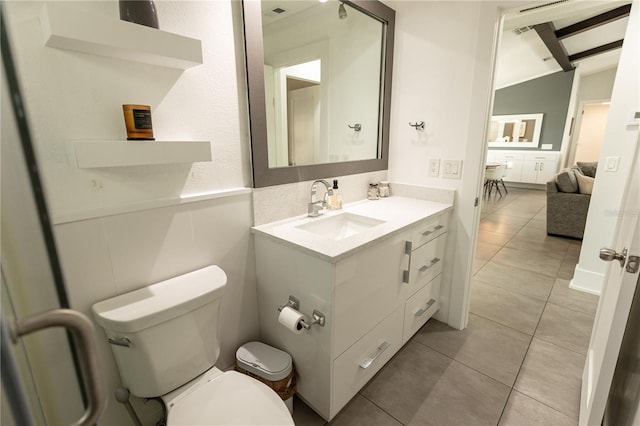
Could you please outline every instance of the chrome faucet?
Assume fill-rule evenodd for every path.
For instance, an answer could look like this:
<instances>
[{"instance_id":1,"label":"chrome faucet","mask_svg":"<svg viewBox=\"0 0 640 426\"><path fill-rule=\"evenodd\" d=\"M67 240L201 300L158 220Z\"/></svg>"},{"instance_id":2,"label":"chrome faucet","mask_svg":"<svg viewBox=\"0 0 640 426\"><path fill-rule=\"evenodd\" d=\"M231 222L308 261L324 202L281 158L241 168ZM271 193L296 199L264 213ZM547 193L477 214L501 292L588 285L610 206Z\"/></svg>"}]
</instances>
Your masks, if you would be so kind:
<instances>
[{"instance_id":1,"label":"chrome faucet","mask_svg":"<svg viewBox=\"0 0 640 426\"><path fill-rule=\"evenodd\" d=\"M332 189L330 185L327 181L323 180L317 180L312 183L311 189L311 197L310 202L308 205L308 217L316 217L322 214L322 210L327 206L327 202L328 196L333 195ZM320 183L324 185L326 189L323 200L318 201L314 201L317 191L317 184Z\"/></svg>"}]
</instances>

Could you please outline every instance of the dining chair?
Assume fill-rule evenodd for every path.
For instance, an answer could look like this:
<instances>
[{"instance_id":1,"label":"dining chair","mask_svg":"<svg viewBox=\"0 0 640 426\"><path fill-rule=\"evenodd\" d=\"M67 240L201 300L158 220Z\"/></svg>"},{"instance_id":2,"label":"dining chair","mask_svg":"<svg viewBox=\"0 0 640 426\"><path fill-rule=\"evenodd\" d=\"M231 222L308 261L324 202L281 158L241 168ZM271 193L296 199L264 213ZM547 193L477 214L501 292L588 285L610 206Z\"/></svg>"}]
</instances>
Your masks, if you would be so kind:
<instances>
[{"instance_id":1,"label":"dining chair","mask_svg":"<svg viewBox=\"0 0 640 426\"><path fill-rule=\"evenodd\" d=\"M490 168L486 168L485 174L484 193L485 196L490 196L494 186L499 195L502 196L499 184L501 183L506 195L508 192L504 183L503 178L506 176L507 166L506 164L500 164L499 166Z\"/></svg>"}]
</instances>

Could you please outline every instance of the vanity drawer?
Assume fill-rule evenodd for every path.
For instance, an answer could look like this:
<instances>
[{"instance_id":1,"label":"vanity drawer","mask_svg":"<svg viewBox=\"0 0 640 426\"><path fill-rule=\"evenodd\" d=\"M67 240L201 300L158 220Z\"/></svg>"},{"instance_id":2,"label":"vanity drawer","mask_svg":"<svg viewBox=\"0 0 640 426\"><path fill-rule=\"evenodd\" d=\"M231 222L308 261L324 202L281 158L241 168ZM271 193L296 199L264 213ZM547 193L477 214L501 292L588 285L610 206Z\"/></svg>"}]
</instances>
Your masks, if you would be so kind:
<instances>
[{"instance_id":1,"label":"vanity drawer","mask_svg":"<svg viewBox=\"0 0 640 426\"><path fill-rule=\"evenodd\" d=\"M418 248L422 245L445 233L447 230L447 223L448 215L442 214L418 226L413 230L411 239L412 247L412 251Z\"/></svg>"},{"instance_id":2,"label":"vanity drawer","mask_svg":"<svg viewBox=\"0 0 640 426\"><path fill-rule=\"evenodd\" d=\"M433 316L440 306L440 295L441 279L442 275L440 274L426 285L410 298L406 301L405 306L403 336L403 345Z\"/></svg>"},{"instance_id":3,"label":"vanity drawer","mask_svg":"<svg viewBox=\"0 0 640 426\"><path fill-rule=\"evenodd\" d=\"M404 306L399 306L396 310L354 344L333 362L333 391L331 409L331 418L347 404L350 400L389 360L402 346L402 334Z\"/></svg>"},{"instance_id":4,"label":"vanity drawer","mask_svg":"<svg viewBox=\"0 0 640 426\"><path fill-rule=\"evenodd\" d=\"M446 234L441 236L425 244L411 253L409 272L409 279L410 295L436 276L441 273L444 255L445 254Z\"/></svg>"}]
</instances>

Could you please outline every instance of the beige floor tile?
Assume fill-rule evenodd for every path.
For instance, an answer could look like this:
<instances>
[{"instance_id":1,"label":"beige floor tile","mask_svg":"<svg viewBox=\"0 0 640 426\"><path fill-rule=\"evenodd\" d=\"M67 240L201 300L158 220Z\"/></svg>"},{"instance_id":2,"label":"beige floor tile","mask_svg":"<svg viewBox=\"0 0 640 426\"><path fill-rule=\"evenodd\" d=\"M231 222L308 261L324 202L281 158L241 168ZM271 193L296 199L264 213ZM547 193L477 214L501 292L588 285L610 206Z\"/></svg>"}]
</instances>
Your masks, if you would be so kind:
<instances>
[{"instance_id":1,"label":"beige floor tile","mask_svg":"<svg viewBox=\"0 0 640 426\"><path fill-rule=\"evenodd\" d=\"M573 426L578 424L577 420L567 416L533 399L514 390L511 394L508 401L499 423L500 426Z\"/></svg>"},{"instance_id":2,"label":"beige floor tile","mask_svg":"<svg viewBox=\"0 0 640 426\"><path fill-rule=\"evenodd\" d=\"M478 272L486 265L488 261L486 260L475 258L474 257L474 261L472 274L474 275Z\"/></svg>"},{"instance_id":3,"label":"beige floor tile","mask_svg":"<svg viewBox=\"0 0 640 426\"><path fill-rule=\"evenodd\" d=\"M541 230L545 232L546 232L546 219L542 219L534 217L534 218L529 221L526 225L525 228L529 228Z\"/></svg>"},{"instance_id":4,"label":"beige floor tile","mask_svg":"<svg viewBox=\"0 0 640 426\"><path fill-rule=\"evenodd\" d=\"M512 291L521 294L537 298L546 301L553 287L555 282L554 278L531 271L500 264L489 260L480 271L474 275L474 279L490 285Z\"/></svg>"},{"instance_id":5,"label":"beige floor tile","mask_svg":"<svg viewBox=\"0 0 640 426\"><path fill-rule=\"evenodd\" d=\"M518 234L519 237L528 239L532 241L545 242L554 242L558 245L562 246L566 249L570 243L570 239L554 236L550 236L546 234L546 229L541 229L533 227L524 227Z\"/></svg>"},{"instance_id":6,"label":"beige floor tile","mask_svg":"<svg viewBox=\"0 0 640 426\"><path fill-rule=\"evenodd\" d=\"M470 314L468 328L461 331L450 327L445 324L432 319L414 336L415 340L450 357L475 370L485 374L506 385L512 386L525 356L531 336L489 320Z\"/></svg>"},{"instance_id":7,"label":"beige floor tile","mask_svg":"<svg viewBox=\"0 0 640 426\"><path fill-rule=\"evenodd\" d=\"M503 234L486 230L480 229L478 233L478 242L486 243L491 244L502 246L509 241L513 237L509 234Z\"/></svg>"},{"instance_id":8,"label":"beige floor tile","mask_svg":"<svg viewBox=\"0 0 640 426\"><path fill-rule=\"evenodd\" d=\"M408 424L418 412L420 408L430 396L436 393L435 388L439 380L445 373L449 365L455 361L421 344L411 340L400 350L362 390L361 394L368 399L404 424Z\"/></svg>"},{"instance_id":9,"label":"beige floor tile","mask_svg":"<svg viewBox=\"0 0 640 426\"><path fill-rule=\"evenodd\" d=\"M585 360L585 356L550 343L545 342L534 337L515 385L514 389L530 397L575 419L578 419L581 387L581 381Z\"/></svg>"},{"instance_id":10,"label":"beige floor tile","mask_svg":"<svg viewBox=\"0 0 640 426\"><path fill-rule=\"evenodd\" d=\"M294 410L293 415L294 421L297 426L323 426L327 422L301 400L296 396L294 396Z\"/></svg>"},{"instance_id":11,"label":"beige floor tile","mask_svg":"<svg viewBox=\"0 0 640 426\"><path fill-rule=\"evenodd\" d=\"M413 426L433 425L464 426L472 425L477 426L490 426L496 425L508 398L510 388L457 362L453 362L439 379L433 391L421 405L416 413L407 424Z\"/></svg>"},{"instance_id":12,"label":"beige floor tile","mask_svg":"<svg viewBox=\"0 0 640 426\"><path fill-rule=\"evenodd\" d=\"M505 247L496 254L491 260L504 265L515 267L540 273L555 278L562 263L562 257L554 253L546 252L535 250L521 250Z\"/></svg>"},{"instance_id":13,"label":"beige floor tile","mask_svg":"<svg viewBox=\"0 0 640 426\"><path fill-rule=\"evenodd\" d=\"M485 284L479 281L473 280L471 291L471 297L470 312L480 316L486 318L533 336L537 324L542 314L544 308L545 302L541 300Z\"/></svg>"},{"instance_id":14,"label":"beige floor tile","mask_svg":"<svg viewBox=\"0 0 640 426\"><path fill-rule=\"evenodd\" d=\"M562 259L565 257L569 243L564 241L550 237L546 238L534 239L522 234L522 231L516 235L504 246L511 248L522 250L535 250L547 252L552 252ZM537 229L536 232L540 232Z\"/></svg>"},{"instance_id":15,"label":"beige floor tile","mask_svg":"<svg viewBox=\"0 0 640 426\"><path fill-rule=\"evenodd\" d=\"M491 214L485 218L485 221L493 223L498 223L496 224L504 223L521 226L525 226L531 220L525 217L515 216L508 215L499 211Z\"/></svg>"},{"instance_id":16,"label":"beige floor tile","mask_svg":"<svg viewBox=\"0 0 640 426\"><path fill-rule=\"evenodd\" d=\"M386 426L402 426L402 424L367 399L360 395L356 395L329 424L332 426L369 426L373 425Z\"/></svg>"},{"instance_id":17,"label":"beige floor tile","mask_svg":"<svg viewBox=\"0 0 640 426\"><path fill-rule=\"evenodd\" d=\"M479 229L494 232L510 235L514 235L518 233L522 229L522 225L518 225L503 223L498 223L487 221L484 218L480 223Z\"/></svg>"},{"instance_id":18,"label":"beige floor tile","mask_svg":"<svg viewBox=\"0 0 640 426\"><path fill-rule=\"evenodd\" d=\"M557 277L566 280L572 280L575 273L575 268L576 264L572 262L563 262L560 268L557 273Z\"/></svg>"},{"instance_id":19,"label":"beige floor tile","mask_svg":"<svg viewBox=\"0 0 640 426\"><path fill-rule=\"evenodd\" d=\"M582 354L586 355L589 343L594 317L574 310L548 303L546 306L539 324L535 332L535 337L545 341Z\"/></svg>"},{"instance_id":20,"label":"beige floor tile","mask_svg":"<svg viewBox=\"0 0 640 426\"><path fill-rule=\"evenodd\" d=\"M599 300L598 296L581 291L569 288L570 280L557 278L555 282L549 298L549 302L559 306L579 311L592 316L595 317L596 312Z\"/></svg>"},{"instance_id":21,"label":"beige floor tile","mask_svg":"<svg viewBox=\"0 0 640 426\"><path fill-rule=\"evenodd\" d=\"M489 260L503 247L499 245L485 243L481 242L477 242L475 258L481 260Z\"/></svg>"}]
</instances>

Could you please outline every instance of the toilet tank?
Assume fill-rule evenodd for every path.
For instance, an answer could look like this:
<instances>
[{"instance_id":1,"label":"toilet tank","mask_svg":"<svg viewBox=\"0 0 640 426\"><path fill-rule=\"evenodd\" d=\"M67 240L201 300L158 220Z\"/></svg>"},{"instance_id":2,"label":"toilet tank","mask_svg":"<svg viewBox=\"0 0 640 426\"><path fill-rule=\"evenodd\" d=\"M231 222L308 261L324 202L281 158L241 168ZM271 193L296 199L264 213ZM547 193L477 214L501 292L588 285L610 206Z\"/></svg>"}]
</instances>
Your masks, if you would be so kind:
<instances>
[{"instance_id":1,"label":"toilet tank","mask_svg":"<svg viewBox=\"0 0 640 426\"><path fill-rule=\"evenodd\" d=\"M104 328L115 357L123 384L135 395L141 397L154 397L162 395L188 382L213 366L219 356L218 321L220 302L227 279L226 274L217 266L210 266L124 294L95 304L92 308L96 321Z\"/></svg>"}]
</instances>

